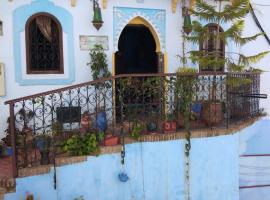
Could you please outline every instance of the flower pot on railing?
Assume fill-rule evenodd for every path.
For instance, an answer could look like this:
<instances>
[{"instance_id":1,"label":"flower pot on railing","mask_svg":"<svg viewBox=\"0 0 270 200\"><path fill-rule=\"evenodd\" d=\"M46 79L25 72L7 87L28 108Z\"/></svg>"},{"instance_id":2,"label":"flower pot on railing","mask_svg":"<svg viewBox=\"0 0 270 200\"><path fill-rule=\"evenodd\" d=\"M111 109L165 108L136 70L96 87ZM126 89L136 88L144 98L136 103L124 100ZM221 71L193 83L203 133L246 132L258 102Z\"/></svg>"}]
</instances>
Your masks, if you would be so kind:
<instances>
[{"instance_id":1,"label":"flower pot on railing","mask_svg":"<svg viewBox=\"0 0 270 200\"><path fill-rule=\"evenodd\" d=\"M202 118L206 125L210 125L210 126L214 125L218 125L222 123L223 119L222 103L220 102L208 102L203 104L202 114Z\"/></svg>"}]
</instances>

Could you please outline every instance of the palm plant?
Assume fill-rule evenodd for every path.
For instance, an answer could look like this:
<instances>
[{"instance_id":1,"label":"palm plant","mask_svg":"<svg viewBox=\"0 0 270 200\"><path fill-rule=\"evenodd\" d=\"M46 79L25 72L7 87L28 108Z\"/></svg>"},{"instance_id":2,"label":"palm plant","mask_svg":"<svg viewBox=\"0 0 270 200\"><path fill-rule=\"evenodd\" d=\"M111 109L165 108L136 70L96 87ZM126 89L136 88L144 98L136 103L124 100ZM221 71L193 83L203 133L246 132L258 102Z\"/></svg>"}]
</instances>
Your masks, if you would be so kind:
<instances>
[{"instance_id":1,"label":"palm plant","mask_svg":"<svg viewBox=\"0 0 270 200\"><path fill-rule=\"evenodd\" d=\"M189 57L193 64L199 64L202 69L210 69L215 72L216 72L225 65L227 68L228 72L241 72L249 70L254 71L254 66L252 66L269 53L267 50L254 55L247 56L239 52L233 52L225 51L225 55L222 55L223 53L219 47L222 42L226 47L230 41L240 47L255 40L264 33L260 33L247 37L243 37L242 33L244 29L244 19L249 11L249 0L232 0L229 4L227 0L211 0L207 1L201 0L196 0L194 8L189 10L196 19L192 23L193 30L190 36L186 36L186 39L191 42L198 45L203 45L204 42L210 39L215 43L211 51L201 50L195 50L188 52L190 53ZM218 30L210 32L208 26L204 26L201 21L207 22L209 24L216 24ZM221 25L225 23L231 25L227 30L221 31Z\"/></svg>"}]
</instances>

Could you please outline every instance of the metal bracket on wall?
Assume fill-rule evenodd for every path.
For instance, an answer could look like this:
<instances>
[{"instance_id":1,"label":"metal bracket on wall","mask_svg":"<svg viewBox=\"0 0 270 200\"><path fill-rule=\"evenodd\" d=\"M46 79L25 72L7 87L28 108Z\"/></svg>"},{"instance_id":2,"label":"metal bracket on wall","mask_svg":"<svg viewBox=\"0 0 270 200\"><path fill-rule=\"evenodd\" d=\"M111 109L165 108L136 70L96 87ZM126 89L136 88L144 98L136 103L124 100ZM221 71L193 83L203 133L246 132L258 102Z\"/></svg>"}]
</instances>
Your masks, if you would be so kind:
<instances>
[{"instance_id":1,"label":"metal bracket on wall","mask_svg":"<svg viewBox=\"0 0 270 200\"><path fill-rule=\"evenodd\" d=\"M4 64L2 63L0 63L0 96L5 96L5 75Z\"/></svg>"},{"instance_id":2,"label":"metal bracket on wall","mask_svg":"<svg viewBox=\"0 0 270 200\"><path fill-rule=\"evenodd\" d=\"M0 36L3 36L3 23L0 19Z\"/></svg>"}]
</instances>

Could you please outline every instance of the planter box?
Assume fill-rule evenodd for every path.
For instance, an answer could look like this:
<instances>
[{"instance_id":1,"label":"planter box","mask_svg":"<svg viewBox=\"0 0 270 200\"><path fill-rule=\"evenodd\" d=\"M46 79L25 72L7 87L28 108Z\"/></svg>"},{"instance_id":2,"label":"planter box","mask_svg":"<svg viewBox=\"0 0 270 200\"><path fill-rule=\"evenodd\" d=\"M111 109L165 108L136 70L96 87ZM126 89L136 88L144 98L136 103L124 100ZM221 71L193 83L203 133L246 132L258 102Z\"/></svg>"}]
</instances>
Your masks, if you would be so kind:
<instances>
[{"instance_id":1,"label":"planter box","mask_svg":"<svg viewBox=\"0 0 270 200\"><path fill-rule=\"evenodd\" d=\"M203 105L202 114L202 118L204 122L208 125L217 125L221 124L223 120L222 103L220 102L214 102L210 103L204 103Z\"/></svg>"},{"instance_id":2,"label":"planter box","mask_svg":"<svg viewBox=\"0 0 270 200\"><path fill-rule=\"evenodd\" d=\"M119 144L119 137L117 136L109 136L105 138L104 142L104 146L115 146Z\"/></svg>"},{"instance_id":3,"label":"planter box","mask_svg":"<svg viewBox=\"0 0 270 200\"><path fill-rule=\"evenodd\" d=\"M177 126L176 121L167 121L163 122L163 129L165 133L176 132L176 128Z\"/></svg>"}]
</instances>

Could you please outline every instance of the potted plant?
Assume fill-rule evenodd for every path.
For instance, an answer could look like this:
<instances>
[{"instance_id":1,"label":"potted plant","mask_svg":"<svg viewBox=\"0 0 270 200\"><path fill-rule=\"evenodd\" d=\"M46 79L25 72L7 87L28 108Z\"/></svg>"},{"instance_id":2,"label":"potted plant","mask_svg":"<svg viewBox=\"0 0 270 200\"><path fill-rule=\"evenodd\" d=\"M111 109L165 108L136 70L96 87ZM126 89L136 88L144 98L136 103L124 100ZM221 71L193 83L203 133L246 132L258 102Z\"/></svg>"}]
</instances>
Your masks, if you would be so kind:
<instances>
[{"instance_id":1,"label":"potted plant","mask_svg":"<svg viewBox=\"0 0 270 200\"><path fill-rule=\"evenodd\" d=\"M165 133L176 132L177 125L176 122L175 115L172 113L170 113L166 115L166 119L163 123L163 129Z\"/></svg>"},{"instance_id":2,"label":"potted plant","mask_svg":"<svg viewBox=\"0 0 270 200\"><path fill-rule=\"evenodd\" d=\"M201 70L211 72L211 87L209 93L209 97L205 103L203 103L202 117L205 122L210 125L221 123L223 119L222 104L223 99L217 96L218 91L219 80L217 77L218 72L223 72L226 66L228 72L244 72L248 69L254 69L253 65L269 53L268 51L262 52L254 55L248 56L243 55L241 52L233 52L235 51L226 52L226 45L233 42L239 46L243 46L249 42L254 41L263 34L259 33L248 37L243 37L242 34L244 27L244 19L250 8L249 0L233 1L229 3L225 0L216 1L212 0L213 1L196 1L194 8L190 9L191 14L197 19L192 22L192 34L184 37L189 41L200 46L200 50L189 51L189 59L194 63L199 64ZM235 85L243 85L247 83L247 79L240 76L227 76L226 82L228 90ZM224 31L221 26L222 22L225 22L231 25ZM209 23L203 26L202 22Z\"/></svg>"},{"instance_id":3,"label":"potted plant","mask_svg":"<svg viewBox=\"0 0 270 200\"><path fill-rule=\"evenodd\" d=\"M86 112L81 116L81 120L80 122L81 126L80 131L81 134L84 134L88 132L90 128L91 118L88 112Z\"/></svg>"},{"instance_id":4,"label":"potted plant","mask_svg":"<svg viewBox=\"0 0 270 200\"><path fill-rule=\"evenodd\" d=\"M46 165L50 164L50 160L49 158L51 143L52 141L50 136L46 134L42 134L44 135L39 135L35 137L35 145L39 150L41 157L40 164L42 165Z\"/></svg>"},{"instance_id":5,"label":"potted plant","mask_svg":"<svg viewBox=\"0 0 270 200\"><path fill-rule=\"evenodd\" d=\"M71 155L76 156L88 155L93 153L97 153L99 150L98 141L95 133L89 132L88 134L82 135L77 134L68 139L61 144L62 149L67 152Z\"/></svg>"},{"instance_id":6,"label":"potted plant","mask_svg":"<svg viewBox=\"0 0 270 200\"><path fill-rule=\"evenodd\" d=\"M152 122L147 123L147 130L149 133L150 134L156 134L156 132L158 128L158 126L156 122L154 121L150 121Z\"/></svg>"},{"instance_id":7,"label":"potted plant","mask_svg":"<svg viewBox=\"0 0 270 200\"><path fill-rule=\"evenodd\" d=\"M108 69L107 56L104 51L103 47L100 45L95 45L93 49L91 49L89 54L90 56L90 62L86 64L90 66L93 80L96 80L102 78L110 77L112 75L111 74ZM95 84L95 92L96 96L97 106L95 110L97 112L95 113L96 119L95 126L98 130L99 131L105 132L106 128L107 128L106 109L106 98L102 97L108 88L111 88L111 82L108 81L108 82L100 84L99 83Z\"/></svg>"},{"instance_id":8,"label":"potted plant","mask_svg":"<svg viewBox=\"0 0 270 200\"><path fill-rule=\"evenodd\" d=\"M194 90L193 86L195 85L197 78L196 76L197 70L194 68L187 67L183 66L184 67L179 67L176 72L177 73L177 77L175 83L175 100L177 103L177 109L176 107L177 114L177 118L178 126L180 127L184 127L186 122L191 119L191 115L190 110L191 112L192 103L194 99Z\"/></svg>"},{"instance_id":9,"label":"potted plant","mask_svg":"<svg viewBox=\"0 0 270 200\"><path fill-rule=\"evenodd\" d=\"M8 118L7 121L8 126L7 127L5 131L6 135L5 137L1 139L3 142L3 155L10 156L12 156L13 152L11 145L11 139L10 124L10 118Z\"/></svg>"},{"instance_id":10,"label":"potted plant","mask_svg":"<svg viewBox=\"0 0 270 200\"><path fill-rule=\"evenodd\" d=\"M129 137L133 139L138 140L140 136L141 135L143 130L144 130L144 126L143 124L139 122L135 122L133 125L133 126L130 132L129 133Z\"/></svg>"},{"instance_id":11,"label":"potted plant","mask_svg":"<svg viewBox=\"0 0 270 200\"><path fill-rule=\"evenodd\" d=\"M107 134L105 137L104 142L104 146L114 146L119 144L119 136L113 135L111 134Z\"/></svg>"}]
</instances>

